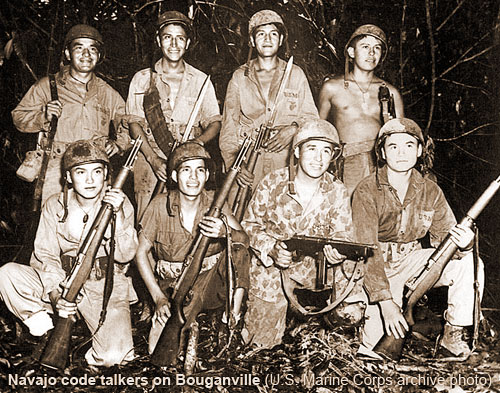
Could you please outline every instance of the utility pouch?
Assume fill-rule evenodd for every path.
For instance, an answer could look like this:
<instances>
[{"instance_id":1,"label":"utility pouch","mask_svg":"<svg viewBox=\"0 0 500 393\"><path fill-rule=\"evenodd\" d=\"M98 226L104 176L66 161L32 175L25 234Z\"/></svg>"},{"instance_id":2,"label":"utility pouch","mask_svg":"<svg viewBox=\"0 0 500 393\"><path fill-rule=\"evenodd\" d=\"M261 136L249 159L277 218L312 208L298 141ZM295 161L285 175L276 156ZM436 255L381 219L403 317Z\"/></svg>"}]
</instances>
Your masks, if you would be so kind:
<instances>
[{"instance_id":1,"label":"utility pouch","mask_svg":"<svg viewBox=\"0 0 500 393\"><path fill-rule=\"evenodd\" d=\"M21 179L28 182L33 182L40 174L45 153L46 154L50 154L55 135L55 129L52 129L52 122L51 124L51 128L46 141L46 152L41 146L43 130L40 130L36 150L28 151L24 160L16 172L16 175ZM51 101L58 100L57 87L54 74L48 74L51 97ZM45 177L45 173L44 171L43 177Z\"/></svg>"},{"instance_id":2,"label":"utility pouch","mask_svg":"<svg viewBox=\"0 0 500 393\"><path fill-rule=\"evenodd\" d=\"M24 160L17 170L16 175L21 179L27 182L33 182L39 175L41 170L44 152L40 147L39 149L27 152Z\"/></svg>"}]
</instances>

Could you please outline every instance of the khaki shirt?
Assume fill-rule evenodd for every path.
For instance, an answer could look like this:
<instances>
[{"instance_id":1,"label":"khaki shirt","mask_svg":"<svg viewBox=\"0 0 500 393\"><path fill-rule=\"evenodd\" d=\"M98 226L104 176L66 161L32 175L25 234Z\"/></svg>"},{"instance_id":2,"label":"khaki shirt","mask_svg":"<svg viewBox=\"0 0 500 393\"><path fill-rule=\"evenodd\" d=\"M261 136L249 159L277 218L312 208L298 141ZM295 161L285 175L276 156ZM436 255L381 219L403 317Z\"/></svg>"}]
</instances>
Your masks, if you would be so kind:
<instances>
[{"instance_id":1,"label":"khaki shirt","mask_svg":"<svg viewBox=\"0 0 500 393\"><path fill-rule=\"evenodd\" d=\"M63 192L50 197L43 206L40 220L34 244L34 250L29 264L37 270L44 287L44 294L48 294L57 287L65 279L66 274L62 266L61 255L76 256L102 204L97 202L91 211L87 212L89 217L87 223L83 224L83 230L78 229L75 234L75 228L70 225L68 219L62 224L61 220L64 215ZM115 252L114 257L117 262L128 262L134 258L138 244L137 234L134 225L134 210L129 200L125 199L123 206L125 218L124 225L120 228L116 227L115 238ZM103 240L96 257L103 257L109 254L110 238L110 227L109 224ZM68 193L68 212L81 209L71 189ZM104 196L104 191L101 196Z\"/></svg>"},{"instance_id":2,"label":"khaki shirt","mask_svg":"<svg viewBox=\"0 0 500 393\"><path fill-rule=\"evenodd\" d=\"M431 245L436 248L445 237L449 231L456 223L455 217L440 187L433 181L423 177L417 170L412 169L409 186L403 204L399 199L395 190L389 183L387 175L387 166L384 167L362 180L354 192L352 201L353 219L357 241L374 244L379 247L367 261L364 283L371 302L375 302L392 298L389 283L387 277L397 266L403 258L414 250L421 247L419 241L429 232Z\"/></svg>"},{"instance_id":3,"label":"khaki shirt","mask_svg":"<svg viewBox=\"0 0 500 393\"><path fill-rule=\"evenodd\" d=\"M278 91L281 79L284 73L286 62L280 59L269 90L269 98L263 94L260 84L257 78L256 67L257 59L252 59L249 65L242 65L234 73L228 85L224 106L223 118L219 140L219 146L227 169L231 166L243 141L247 135L255 135L261 125L265 124L272 110L272 106ZM288 125L310 118L315 119L319 117L306 76L300 67L293 65L283 96L278 99L276 107L276 115L273 127ZM260 181L264 175L287 164L289 149L276 153L262 152L260 161L255 172L256 177L254 185ZM244 74L248 66L248 76Z\"/></svg>"},{"instance_id":4,"label":"khaki shirt","mask_svg":"<svg viewBox=\"0 0 500 393\"><path fill-rule=\"evenodd\" d=\"M160 104L167 123L171 123L178 124L185 127L189 120L190 116L207 75L184 61L185 68L174 106L170 101L170 89L162 65L162 58L155 65L154 81L160 96ZM149 138L153 139L146 122L143 104L144 95L148 92L150 84L151 70L148 68L140 71L135 74L130 84L126 105L127 121L140 123ZM213 122L221 120L220 112L213 85L210 81L202 103L202 104L195 120L194 126L199 128L201 126L204 130ZM200 136L193 133L193 137Z\"/></svg>"},{"instance_id":5,"label":"khaki shirt","mask_svg":"<svg viewBox=\"0 0 500 393\"><path fill-rule=\"evenodd\" d=\"M212 204L215 192L203 190L200 197L200 205L195 217L193 228L193 232L189 232L182 224L180 213L179 191L175 190L170 192L169 202L172 215L168 215L166 206L167 200L167 193L160 194L153 199L146 209L140 224L142 234L150 241L159 260L163 260L171 262L182 262L186 257L198 232L198 225L203 216L207 214ZM211 242L207 255L212 255L221 251L223 244L220 240L215 239ZM230 214L226 204L223 208L223 214Z\"/></svg>"},{"instance_id":6,"label":"khaki shirt","mask_svg":"<svg viewBox=\"0 0 500 393\"><path fill-rule=\"evenodd\" d=\"M63 106L54 140L57 146L64 146L69 143L84 139L109 139L110 123L113 122L117 133L116 144L123 151L128 150L130 143L128 132L119 125L125 112L125 103L120 94L100 78L94 75L87 85L86 94L79 87L80 83L74 80L69 74L70 68L66 65L56 76L56 80L59 99ZM13 123L20 132L32 133L42 131L48 131L50 123L46 118L45 113L46 104L51 101L49 78L45 76L31 87L12 113Z\"/></svg>"}]
</instances>

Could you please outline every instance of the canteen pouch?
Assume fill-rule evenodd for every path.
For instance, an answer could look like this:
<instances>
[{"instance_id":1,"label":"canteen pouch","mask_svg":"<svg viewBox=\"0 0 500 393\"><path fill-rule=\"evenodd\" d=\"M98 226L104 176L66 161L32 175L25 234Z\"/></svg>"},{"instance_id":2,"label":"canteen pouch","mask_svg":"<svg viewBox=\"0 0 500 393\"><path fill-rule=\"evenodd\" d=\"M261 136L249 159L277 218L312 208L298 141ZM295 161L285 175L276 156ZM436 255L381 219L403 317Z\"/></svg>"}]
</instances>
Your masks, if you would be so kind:
<instances>
[{"instance_id":1,"label":"canteen pouch","mask_svg":"<svg viewBox=\"0 0 500 393\"><path fill-rule=\"evenodd\" d=\"M28 151L24 160L16 172L16 175L21 179L28 182L33 182L37 178L40 173L43 159L44 151L41 149L36 149L38 150Z\"/></svg>"}]
</instances>

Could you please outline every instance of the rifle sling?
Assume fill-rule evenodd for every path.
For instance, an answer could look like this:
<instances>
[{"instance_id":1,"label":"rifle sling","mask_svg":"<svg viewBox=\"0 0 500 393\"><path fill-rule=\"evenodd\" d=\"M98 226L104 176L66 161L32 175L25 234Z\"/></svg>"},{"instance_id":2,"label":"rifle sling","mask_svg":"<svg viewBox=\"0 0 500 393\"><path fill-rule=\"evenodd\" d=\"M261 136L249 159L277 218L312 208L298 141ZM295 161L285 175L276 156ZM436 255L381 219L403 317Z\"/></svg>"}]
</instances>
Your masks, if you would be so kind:
<instances>
[{"instance_id":1,"label":"rifle sling","mask_svg":"<svg viewBox=\"0 0 500 393\"><path fill-rule=\"evenodd\" d=\"M320 310L312 311L307 310L297 301L293 292L293 287L292 280L287 269L281 269L281 274L284 292L292 305L294 307L303 315L317 315L329 312L339 305L351 292L355 285L357 280L361 277L362 273L361 267L363 263L363 260L357 260L353 273L344 291L336 297L334 302Z\"/></svg>"},{"instance_id":2,"label":"rifle sling","mask_svg":"<svg viewBox=\"0 0 500 393\"><path fill-rule=\"evenodd\" d=\"M144 96L143 105L145 116L154 138L158 146L168 159L175 141L175 140L170 131L162 110L160 102L160 95L154 81L156 72L152 67L150 70L150 84L148 90Z\"/></svg>"},{"instance_id":3,"label":"rifle sling","mask_svg":"<svg viewBox=\"0 0 500 393\"><path fill-rule=\"evenodd\" d=\"M48 74L51 97L51 101L59 100L57 88L57 84L55 78L55 74ZM56 129L51 126L48 133L47 138L46 146L49 151L45 151L47 152L45 153L50 155L53 143L55 137ZM52 126L52 121L51 124Z\"/></svg>"},{"instance_id":4,"label":"rifle sling","mask_svg":"<svg viewBox=\"0 0 500 393\"><path fill-rule=\"evenodd\" d=\"M110 299L113 288L114 280L114 263L115 243L116 221L116 214L114 211L110 223L111 227L110 248L106 269L102 308L100 318L98 326L100 327L104 323L106 316L107 307Z\"/></svg>"}]
</instances>

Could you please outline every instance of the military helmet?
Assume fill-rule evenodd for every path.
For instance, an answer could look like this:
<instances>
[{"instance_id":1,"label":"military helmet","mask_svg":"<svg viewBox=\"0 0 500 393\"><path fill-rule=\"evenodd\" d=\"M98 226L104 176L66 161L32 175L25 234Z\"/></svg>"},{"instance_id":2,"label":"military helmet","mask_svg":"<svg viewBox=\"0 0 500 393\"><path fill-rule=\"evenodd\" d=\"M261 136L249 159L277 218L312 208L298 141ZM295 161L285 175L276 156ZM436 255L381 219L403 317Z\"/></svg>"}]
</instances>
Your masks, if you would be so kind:
<instances>
[{"instance_id":1,"label":"military helmet","mask_svg":"<svg viewBox=\"0 0 500 393\"><path fill-rule=\"evenodd\" d=\"M97 29L91 26L84 24L79 24L70 28L70 29L66 35L65 40L65 47L71 43L74 39L81 38L89 38L95 40L100 46L104 45L102 36Z\"/></svg>"},{"instance_id":2,"label":"military helmet","mask_svg":"<svg viewBox=\"0 0 500 393\"><path fill-rule=\"evenodd\" d=\"M377 158L380 160L382 156L381 151L386 138L390 135L397 133L405 133L410 135L414 137L425 147L423 133L421 129L416 122L410 119L406 118L396 118L390 120L382 126L382 127L379 131L376 141L376 150Z\"/></svg>"},{"instance_id":3,"label":"military helmet","mask_svg":"<svg viewBox=\"0 0 500 393\"><path fill-rule=\"evenodd\" d=\"M301 125L293 140L293 149L310 140L320 140L332 143L336 152L334 159L341 153L341 147L337 129L329 122L322 119L316 119L314 120L308 120Z\"/></svg>"},{"instance_id":4,"label":"military helmet","mask_svg":"<svg viewBox=\"0 0 500 393\"><path fill-rule=\"evenodd\" d=\"M64 154L62 159L64 171L68 171L75 166L85 164L99 162L109 166L109 158L105 151L92 140L79 140L69 145Z\"/></svg>"},{"instance_id":5,"label":"military helmet","mask_svg":"<svg viewBox=\"0 0 500 393\"><path fill-rule=\"evenodd\" d=\"M190 160L199 159L203 159L207 165L212 162L211 157L206 149L199 143L192 140L184 143L180 145L173 151L169 160L169 174L175 170L183 163Z\"/></svg>"},{"instance_id":6,"label":"military helmet","mask_svg":"<svg viewBox=\"0 0 500 393\"><path fill-rule=\"evenodd\" d=\"M168 11L161 14L158 19L157 24L157 35L163 27L169 24L179 24L183 26L188 37L191 35L192 29L192 23L190 19L182 13L178 11Z\"/></svg>"},{"instance_id":7,"label":"military helmet","mask_svg":"<svg viewBox=\"0 0 500 393\"><path fill-rule=\"evenodd\" d=\"M248 29L249 36L251 36L256 28L263 25L270 24L275 24L279 30L281 28L281 33L286 36L286 29L283 20L279 14L272 10L265 9L267 10L262 10L255 13L250 19Z\"/></svg>"},{"instance_id":8,"label":"military helmet","mask_svg":"<svg viewBox=\"0 0 500 393\"><path fill-rule=\"evenodd\" d=\"M359 26L353 33L349 39L344 49L344 55L347 60L348 56L347 50L351 45L353 40L358 37L368 35L372 36L378 39L382 42L383 46L383 52L381 62L385 60L387 53L388 48L386 36L383 30L377 26L372 24L364 24L366 25Z\"/></svg>"}]
</instances>

